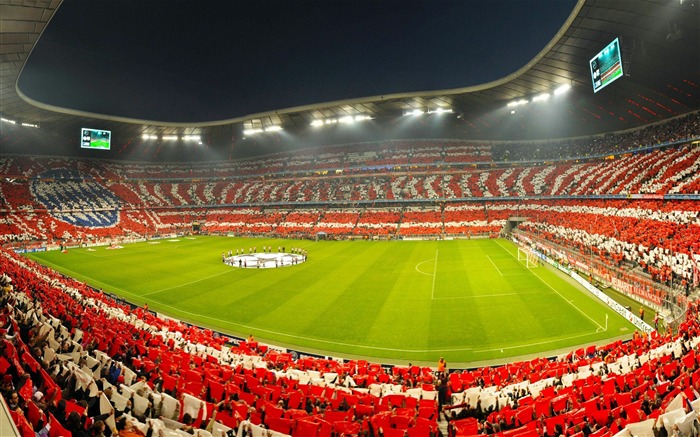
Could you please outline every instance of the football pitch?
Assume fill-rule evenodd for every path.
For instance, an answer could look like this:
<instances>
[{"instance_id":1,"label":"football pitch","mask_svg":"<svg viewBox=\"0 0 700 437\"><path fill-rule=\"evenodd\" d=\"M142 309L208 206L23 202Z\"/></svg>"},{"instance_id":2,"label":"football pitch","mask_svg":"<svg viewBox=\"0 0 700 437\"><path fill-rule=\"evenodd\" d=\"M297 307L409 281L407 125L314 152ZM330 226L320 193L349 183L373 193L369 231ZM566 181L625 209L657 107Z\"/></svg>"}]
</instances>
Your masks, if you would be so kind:
<instances>
[{"instance_id":1,"label":"football pitch","mask_svg":"<svg viewBox=\"0 0 700 437\"><path fill-rule=\"evenodd\" d=\"M451 367L511 359L575 347L633 333L634 326L566 277L548 267L527 268L524 261L517 260L517 246L506 240L404 241L319 241L201 236L192 236L123 245L123 249L85 248L31 254L31 258L93 286L172 317L237 336L253 335L262 342L339 357L359 357L388 362L434 363L443 355ZM222 252L245 250L255 246L260 253L265 246L305 249L309 260L298 265L265 269L233 267L222 263Z\"/></svg>"}]
</instances>

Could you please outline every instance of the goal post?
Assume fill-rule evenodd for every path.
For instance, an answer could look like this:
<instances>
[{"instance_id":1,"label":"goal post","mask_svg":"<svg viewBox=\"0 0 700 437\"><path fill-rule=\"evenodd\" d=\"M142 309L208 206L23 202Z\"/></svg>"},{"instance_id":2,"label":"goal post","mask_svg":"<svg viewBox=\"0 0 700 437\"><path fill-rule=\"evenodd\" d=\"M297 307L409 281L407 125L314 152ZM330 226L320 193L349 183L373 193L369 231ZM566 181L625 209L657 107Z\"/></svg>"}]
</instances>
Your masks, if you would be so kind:
<instances>
[{"instance_id":1,"label":"goal post","mask_svg":"<svg viewBox=\"0 0 700 437\"><path fill-rule=\"evenodd\" d=\"M529 249L524 249L518 246L518 261L523 262L527 268L534 268L539 265L538 261L538 257L536 253Z\"/></svg>"}]
</instances>

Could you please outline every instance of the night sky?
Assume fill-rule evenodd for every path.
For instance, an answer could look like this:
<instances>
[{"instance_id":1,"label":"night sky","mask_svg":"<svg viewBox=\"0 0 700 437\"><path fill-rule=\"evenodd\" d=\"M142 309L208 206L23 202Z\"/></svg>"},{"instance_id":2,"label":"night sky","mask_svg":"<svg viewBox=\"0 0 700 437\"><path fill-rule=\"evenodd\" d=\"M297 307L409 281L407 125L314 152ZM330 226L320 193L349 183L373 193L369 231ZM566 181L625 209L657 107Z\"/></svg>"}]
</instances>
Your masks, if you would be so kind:
<instances>
[{"instance_id":1,"label":"night sky","mask_svg":"<svg viewBox=\"0 0 700 437\"><path fill-rule=\"evenodd\" d=\"M234 0L228 1L64 0L30 57L20 78L19 89L35 100L72 109L156 121L187 122L222 120L260 112L322 102L383 94L456 88L483 83L502 78L522 67L543 49L564 23L576 3L572 0L527 1L383 0Z\"/></svg>"}]
</instances>

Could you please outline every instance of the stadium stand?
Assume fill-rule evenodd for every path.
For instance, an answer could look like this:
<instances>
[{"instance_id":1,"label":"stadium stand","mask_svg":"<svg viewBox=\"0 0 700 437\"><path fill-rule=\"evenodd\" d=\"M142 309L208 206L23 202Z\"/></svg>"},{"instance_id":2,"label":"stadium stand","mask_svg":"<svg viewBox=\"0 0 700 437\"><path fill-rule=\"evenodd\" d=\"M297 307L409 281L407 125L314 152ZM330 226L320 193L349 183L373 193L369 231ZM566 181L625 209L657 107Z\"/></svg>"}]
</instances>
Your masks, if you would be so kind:
<instances>
[{"instance_id":1,"label":"stadium stand","mask_svg":"<svg viewBox=\"0 0 700 437\"><path fill-rule=\"evenodd\" d=\"M694 270L692 258L700 249L700 229L696 220L700 211L697 204L652 202L634 203L627 201L607 201L594 203L590 201L581 203L569 203L535 207L530 212L538 219L524 224L523 229L570 247L578 247L581 253L592 253L618 266L625 262L641 268L659 282L668 283L674 278L686 286L691 283Z\"/></svg>"},{"instance_id":2,"label":"stadium stand","mask_svg":"<svg viewBox=\"0 0 700 437\"><path fill-rule=\"evenodd\" d=\"M700 149L693 143L700 126L698 113L629 133L578 140L519 145L461 143L456 141L389 141L301 151L208 165L182 163L158 164L14 156L2 157L0 194L7 211L0 224L0 239L6 243L70 244L159 235L190 230L192 222L202 222L202 232L310 236L320 233L360 237L460 236L493 235L502 230L510 216L527 216L531 220L519 229L598 257L621 268L624 262L663 284L688 287L694 280L693 254L700 253L695 236L697 203L665 200L665 195L696 194L700 178ZM529 159L556 156L558 160L505 162L495 160L513 159L510 148L518 150L518 158ZM575 157L587 150L588 158ZM599 227L594 236L591 223ZM538 152L525 156L526 150Z\"/></svg>"},{"instance_id":3,"label":"stadium stand","mask_svg":"<svg viewBox=\"0 0 700 437\"><path fill-rule=\"evenodd\" d=\"M213 164L108 162L50 157L3 156L0 162L0 198L4 206L0 229L0 273L4 273L1 316L3 395L21 435L77 435L105 425L105 435L114 435L126 417L145 433L150 428L165 436L195 435L278 435L309 436L372 435L412 437L437 435L441 418L449 420L448 435L498 434L503 437L646 435L662 427L673 435L675 425L689 436L695 423L700 375L695 349L699 341L696 304L687 297L698 284L697 256L700 252L700 206L681 194L697 195L700 181L699 115L695 115L620 135L526 145L410 140L332 147ZM632 284L631 294L658 309L673 305L688 309L666 334L636 335L629 341L589 347L558 356L443 374L427 367L386 366L361 360L296 359L253 341L239 340L170 319L163 320L14 254L13 248L38 246L51 247L123 241L190 232L196 221L206 233L341 238L457 238L499 235L513 216L528 219L514 230L514 238L562 262L589 272L591 279Z\"/></svg>"},{"instance_id":4,"label":"stadium stand","mask_svg":"<svg viewBox=\"0 0 700 437\"><path fill-rule=\"evenodd\" d=\"M401 219L401 213L399 210L386 208L381 209L371 208L366 208L361 213L354 231L355 235L377 236L378 235L392 235L396 233L398 224Z\"/></svg>"},{"instance_id":5,"label":"stadium stand","mask_svg":"<svg viewBox=\"0 0 700 437\"><path fill-rule=\"evenodd\" d=\"M51 182L62 182L66 187L54 185L49 191L40 174L30 176L33 191L27 190L15 175L5 175L14 182L2 181L2 194L8 205L16 209L87 209L143 206L148 207L205 206L239 204L289 202L330 202L388 200L454 200L477 197L489 198L497 197L549 196L562 195L579 196L645 194L693 194L697 185L700 153L696 147L685 145L646 153L620 157L615 160L596 160L574 165L564 162L554 165L519 166L503 169L456 170L446 174L438 174L417 172L387 175L337 176L297 179L238 180L229 182L193 183L187 179L176 182L133 181L127 175L124 180L102 184L92 178L81 182L81 190L100 190L94 193L83 191L78 198L60 198L73 190L71 179L51 178ZM87 203L86 199L93 199L93 204ZM596 183L603 178L606 183Z\"/></svg>"},{"instance_id":6,"label":"stadium stand","mask_svg":"<svg viewBox=\"0 0 700 437\"><path fill-rule=\"evenodd\" d=\"M637 335L630 341L578 349L551 359L544 358L448 373L412 366L386 367L360 360L338 361L314 358L293 359L291 355L268 350L253 340L229 344L230 339L207 330L156 317L144 310L120 304L83 284L58 274L4 249L0 253L3 289L0 322L3 330L1 368L3 376L2 392L21 435L32 435L34 430L52 435L80 435L84 431L105 427L105 435L115 435L127 419L144 432L154 428L160 435L225 436L230 429L239 434L249 427L256 434L303 436L378 435L436 436L440 414L449 419L448 435L610 436L626 429L629 435L640 435L665 426L672 435L675 424L689 434L696 420L700 371L695 351L699 330L696 307L692 302L677 333Z\"/></svg>"},{"instance_id":7,"label":"stadium stand","mask_svg":"<svg viewBox=\"0 0 700 437\"><path fill-rule=\"evenodd\" d=\"M551 41L522 67L492 82L451 89L429 86L426 92L380 90L358 95L343 87L337 100L316 104L313 96L270 112L262 100L240 97L196 100L221 104L236 114L172 119L165 112L152 117L130 117L149 106L135 101L113 108L113 99L99 99L107 90L129 88L123 74L118 87L96 86L88 108L35 96L42 74L31 73L47 43L56 50L72 46L51 41L53 30L71 10L70 1L2 1L2 98L0 152L0 436L45 437L334 437L357 436L406 437L699 437L700 431L700 101L698 91L698 2L579 0ZM20 253L95 245L113 247L129 241L173 240L193 233L271 239L459 239L507 237L519 245L508 261L565 272L593 295L609 286L641 304L641 321L611 297L606 302L640 330L630 333L626 324L610 342L446 370L442 357L437 368L308 355L182 322L97 289L36 262ZM165 78L164 89L187 91L152 100L161 108L192 109L184 100L198 78L160 64L154 71ZM115 65L125 57L88 49L89 34L79 45L85 63ZM92 149L92 133L76 144L78 127L92 126L111 137L106 150ZM438 251L432 260L420 260L414 270L432 281L431 299L435 298ZM241 298L234 304L248 315L273 317L293 291L254 314ZM591 59L611 38L620 50L610 71L599 71L612 44ZM662 330L643 323L646 306L668 317ZM432 307L429 324L473 336L473 332L443 321ZM288 71L269 62L265 73L281 86ZM394 259L377 255L387 282ZM339 307L360 294L351 289L333 303ZM189 87L168 86L176 76L187 76ZM598 87L617 77L625 79L598 94ZM201 41L187 31L189 53ZM316 306L324 289L300 305ZM53 85L61 85L61 65L51 77ZM322 51L305 51L299 59L309 61ZM208 22L208 36L221 36L220 29ZM186 294L195 287L175 275ZM367 278L358 273L352 285L359 289ZM159 269L132 261L153 276ZM498 307L483 313L500 322ZM320 88L311 79L295 88ZM225 80L201 82L227 89ZM418 267L434 260L431 275ZM362 302L368 313L382 303ZM367 129L345 124L368 120ZM174 60L183 46L165 52ZM150 70L132 62L131 72ZM373 82L362 70L358 82ZM272 91L263 97L291 97ZM86 91L98 82L82 81ZM590 59L593 93L586 63ZM277 25L272 36L286 33ZM550 326L565 322L560 315Z\"/></svg>"},{"instance_id":8,"label":"stadium stand","mask_svg":"<svg viewBox=\"0 0 700 437\"><path fill-rule=\"evenodd\" d=\"M352 233L359 218L360 211L347 209L341 211L324 211L314 230L316 233L321 232L336 234L342 234L346 235Z\"/></svg>"},{"instance_id":9,"label":"stadium stand","mask_svg":"<svg viewBox=\"0 0 700 437\"><path fill-rule=\"evenodd\" d=\"M490 214L491 208L483 204L467 203L453 203L445 206L444 211L444 225L446 234L459 234L463 235L478 234L485 234L498 233L503 227L506 217L496 220L490 219Z\"/></svg>"}]
</instances>

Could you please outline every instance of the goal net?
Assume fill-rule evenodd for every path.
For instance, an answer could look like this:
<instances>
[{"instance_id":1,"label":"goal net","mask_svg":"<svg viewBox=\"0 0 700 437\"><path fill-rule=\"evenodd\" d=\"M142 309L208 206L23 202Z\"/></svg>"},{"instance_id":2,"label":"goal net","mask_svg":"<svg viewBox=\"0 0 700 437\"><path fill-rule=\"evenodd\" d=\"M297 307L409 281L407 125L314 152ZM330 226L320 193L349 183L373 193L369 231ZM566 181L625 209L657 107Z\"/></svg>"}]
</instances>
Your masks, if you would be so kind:
<instances>
[{"instance_id":1,"label":"goal net","mask_svg":"<svg viewBox=\"0 0 700 437\"><path fill-rule=\"evenodd\" d=\"M528 249L523 249L518 246L518 261L523 262L527 268L534 268L538 266L538 256L532 251Z\"/></svg>"}]
</instances>

